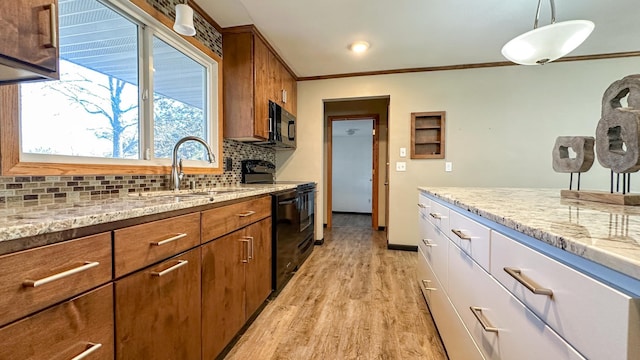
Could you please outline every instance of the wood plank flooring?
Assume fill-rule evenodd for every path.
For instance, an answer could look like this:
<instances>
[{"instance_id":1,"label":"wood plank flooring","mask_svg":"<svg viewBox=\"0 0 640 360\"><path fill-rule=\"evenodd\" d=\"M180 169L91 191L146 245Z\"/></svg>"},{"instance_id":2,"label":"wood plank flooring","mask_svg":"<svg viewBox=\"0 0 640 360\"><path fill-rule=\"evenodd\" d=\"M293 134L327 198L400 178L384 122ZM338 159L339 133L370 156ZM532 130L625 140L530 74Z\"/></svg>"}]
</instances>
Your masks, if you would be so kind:
<instances>
[{"instance_id":1,"label":"wood plank flooring","mask_svg":"<svg viewBox=\"0 0 640 360\"><path fill-rule=\"evenodd\" d=\"M259 360L284 359L448 359L415 279L417 256L415 252L386 250L385 233L357 227L337 227L325 232L325 243L321 246L316 246L312 254L277 298L271 301L230 352L224 359L255 359Z\"/></svg>"},{"instance_id":2,"label":"wood plank flooring","mask_svg":"<svg viewBox=\"0 0 640 360\"><path fill-rule=\"evenodd\" d=\"M372 225L372 221L371 214L344 213L334 212L332 214L332 227L346 227L344 226L353 227L359 227L370 228Z\"/></svg>"}]
</instances>

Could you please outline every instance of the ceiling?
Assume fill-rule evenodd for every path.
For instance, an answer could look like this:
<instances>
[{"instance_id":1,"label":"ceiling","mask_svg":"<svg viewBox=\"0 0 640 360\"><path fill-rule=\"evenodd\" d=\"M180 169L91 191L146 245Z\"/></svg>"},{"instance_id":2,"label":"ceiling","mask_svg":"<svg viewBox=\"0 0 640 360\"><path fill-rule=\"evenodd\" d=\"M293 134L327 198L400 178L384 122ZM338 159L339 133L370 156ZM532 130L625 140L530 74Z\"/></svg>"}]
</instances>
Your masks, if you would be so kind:
<instances>
[{"instance_id":1,"label":"ceiling","mask_svg":"<svg viewBox=\"0 0 640 360\"><path fill-rule=\"evenodd\" d=\"M304 77L402 69L445 66L505 61L500 52L503 45L513 37L532 29L537 5L537 0L319 0L195 0L221 27L254 24L267 39L298 77ZM637 13L637 0L617 0L613 2L598 0L556 0L556 21L583 19L594 21L596 27L589 39L569 55L588 55L640 51L640 24ZM372 46L367 53L360 55L352 54L347 48L350 43L358 40L368 41ZM550 2L543 0L540 26L550 23Z\"/></svg>"}]
</instances>

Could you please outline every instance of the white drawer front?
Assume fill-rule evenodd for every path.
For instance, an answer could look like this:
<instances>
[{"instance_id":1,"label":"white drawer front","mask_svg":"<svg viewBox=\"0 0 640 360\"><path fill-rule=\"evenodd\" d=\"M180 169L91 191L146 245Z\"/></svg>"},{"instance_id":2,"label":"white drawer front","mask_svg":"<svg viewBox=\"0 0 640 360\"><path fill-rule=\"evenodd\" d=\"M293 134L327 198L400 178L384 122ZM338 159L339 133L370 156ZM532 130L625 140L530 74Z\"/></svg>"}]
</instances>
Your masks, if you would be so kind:
<instances>
[{"instance_id":1,"label":"white drawer front","mask_svg":"<svg viewBox=\"0 0 640 360\"><path fill-rule=\"evenodd\" d=\"M425 193L420 192L418 196L418 203L417 203L419 214L428 215L429 213L431 200L429 199Z\"/></svg>"},{"instance_id":2,"label":"white drawer front","mask_svg":"<svg viewBox=\"0 0 640 360\"><path fill-rule=\"evenodd\" d=\"M496 279L584 355L591 359L640 359L640 299L633 299L513 240L492 230L492 255L491 272ZM523 277L522 281L544 293L544 289L550 290L553 295L535 294L503 269L509 267L516 277Z\"/></svg>"},{"instance_id":3,"label":"white drawer front","mask_svg":"<svg viewBox=\"0 0 640 360\"><path fill-rule=\"evenodd\" d=\"M455 243L468 254L486 270L490 271L490 229L454 211L450 211L450 226L451 230L448 234L453 241Z\"/></svg>"},{"instance_id":4,"label":"white drawer front","mask_svg":"<svg viewBox=\"0 0 640 360\"><path fill-rule=\"evenodd\" d=\"M577 351L537 317L500 285L473 261L460 249L455 246L451 246L450 253L450 262L452 266L450 276L450 292L453 303L472 336L487 359L536 359L584 359Z\"/></svg>"},{"instance_id":5,"label":"white drawer front","mask_svg":"<svg viewBox=\"0 0 640 360\"><path fill-rule=\"evenodd\" d=\"M428 220L437 227L441 229L443 232L448 233L449 231L449 208L436 202L436 201L431 200L427 215L428 215Z\"/></svg>"},{"instance_id":6,"label":"white drawer front","mask_svg":"<svg viewBox=\"0 0 640 360\"><path fill-rule=\"evenodd\" d=\"M423 252L435 275L444 287L445 291L447 287L447 271L448 257L447 253L449 240L439 229L429 222L427 221L420 224L424 229L425 236L419 240L419 247Z\"/></svg>"},{"instance_id":7,"label":"white drawer front","mask_svg":"<svg viewBox=\"0 0 640 360\"><path fill-rule=\"evenodd\" d=\"M435 277L428 263L421 248L418 252L417 274L417 278L418 284L425 298L427 303L431 304L431 293L436 287Z\"/></svg>"},{"instance_id":8,"label":"white drawer front","mask_svg":"<svg viewBox=\"0 0 640 360\"><path fill-rule=\"evenodd\" d=\"M480 360L484 359L480 351L451 303L437 278L431 283L434 289L427 291L426 297L430 310L448 354L450 360ZM428 269L430 267L425 263Z\"/></svg>"}]
</instances>

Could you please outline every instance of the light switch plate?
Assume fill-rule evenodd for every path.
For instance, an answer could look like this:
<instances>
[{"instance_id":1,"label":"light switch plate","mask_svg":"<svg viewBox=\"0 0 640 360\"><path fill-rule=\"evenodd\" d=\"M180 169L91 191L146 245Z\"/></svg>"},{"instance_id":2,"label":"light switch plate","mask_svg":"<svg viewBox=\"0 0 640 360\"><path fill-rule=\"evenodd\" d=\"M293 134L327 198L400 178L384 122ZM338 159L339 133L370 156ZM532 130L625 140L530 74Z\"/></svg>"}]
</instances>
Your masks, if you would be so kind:
<instances>
[{"instance_id":1,"label":"light switch plate","mask_svg":"<svg viewBox=\"0 0 640 360\"><path fill-rule=\"evenodd\" d=\"M451 172L452 170L452 162L445 162L445 171L447 172Z\"/></svg>"},{"instance_id":2,"label":"light switch plate","mask_svg":"<svg viewBox=\"0 0 640 360\"><path fill-rule=\"evenodd\" d=\"M396 162L396 171L402 172L406 171L406 162Z\"/></svg>"},{"instance_id":3,"label":"light switch plate","mask_svg":"<svg viewBox=\"0 0 640 360\"><path fill-rule=\"evenodd\" d=\"M402 157L406 157L407 153L406 152L406 148L402 147L398 150L400 150L399 156Z\"/></svg>"}]
</instances>

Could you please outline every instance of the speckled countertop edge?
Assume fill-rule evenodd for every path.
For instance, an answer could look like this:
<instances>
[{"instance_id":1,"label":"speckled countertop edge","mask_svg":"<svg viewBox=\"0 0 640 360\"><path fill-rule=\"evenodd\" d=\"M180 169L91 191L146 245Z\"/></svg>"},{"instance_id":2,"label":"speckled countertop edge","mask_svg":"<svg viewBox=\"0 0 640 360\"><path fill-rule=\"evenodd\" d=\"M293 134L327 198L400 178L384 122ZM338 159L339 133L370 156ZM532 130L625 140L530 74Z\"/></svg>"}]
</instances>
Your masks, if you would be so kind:
<instances>
[{"instance_id":1,"label":"speckled countertop edge","mask_svg":"<svg viewBox=\"0 0 640 360\"><path fill-rule=\"evenodd\" d=\"M261 184L241 185L233 187L243 190L218 194L212 196L202 196L186 198L179 198L168 196L155 197L151 196L134 196L100 200L10 209L0 210L0 242L95 225L144 216L222 202L286 190L295 188L297 183L289 183L285 184Z\"/></svg>"},{"instance_id":2,"label":"speckled countertop edge","mask_svg":"<svg viewBox=\"0 0 640 360\"><path fill-rule=\"evenodd\" d=\"M576 200L560 199L560 189L480 188L420 187L418 189L454 206L502 225L561 249L640 280L640 207L603 204Z\"/></svg>"}]
</instances>

